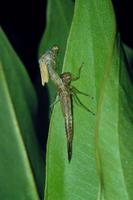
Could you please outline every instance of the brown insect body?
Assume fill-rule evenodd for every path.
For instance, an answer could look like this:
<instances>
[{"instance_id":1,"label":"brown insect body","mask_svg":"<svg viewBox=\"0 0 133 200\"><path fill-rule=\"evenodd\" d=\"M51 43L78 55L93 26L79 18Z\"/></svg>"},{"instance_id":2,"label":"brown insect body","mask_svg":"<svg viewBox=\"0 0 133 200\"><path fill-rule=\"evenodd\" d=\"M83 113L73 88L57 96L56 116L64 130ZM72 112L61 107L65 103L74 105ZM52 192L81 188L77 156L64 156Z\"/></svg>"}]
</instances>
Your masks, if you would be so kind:
<instances>
[{"instance_id":1,"label":"brown insect body","mask_svg":"<svg viewBox=\"0 0 133 200\"><path fill-rule=\"evenodd\" d=\"M55 65L55 58L57 54L58 48L58 46L53 46L52 49L48 50L41 58L39 61L40 67L40 71L42 72L45 70L41 69L45 66L47 67L48 73L51 79L54 83L56 85L60 102L62 110L64 116L67 141L68 159L70 162L72 155L72 142L73 137L72 118L72 107L71 103L72 99L71 98L71 94L69 88L69 82L70 76L71 76L69 72L67 74L67 72L62 74L61 77L58 75L54 69ZM42 85L44 85L46 81L44 80L48 80L47 77L43 78L43 74L41 74L42 76Z\"/></svg>"},{"instance_id":2,"label":"brown insect body","mask_svg":"<svg viewBox=\"0 0 133 200\"><path fill-rule=\"evenodd\" d=\"M80 105L86 110L94 115L94 113L83 104L80 100L76 94L77 93L79 93L86 96L90 96L78 90L74 87L70 85L72 80L74 81L75 80L79 79L80 75L81 67L79 69L79 76L74 78L72 78L72 76L70 72L66 72L62 74L61 75L61 76L58 75L55 70L55 63L56 65L55 59L59 48L55 45L50 49L41 57L39 61L40 67L41 76L42 80L42 85L43 85L48 82L48 74L56 86L62 110L64 116L67 142L68 159L70 163L70 161L72 157L72 150L73 130L73 122L72 103L72 95L75 96L75 102L79 105Z\"/></svg>"},{"instance_id":3,"label":"brown insect body","mask_svg":"<svg viewBox=\"0 0 133 200\"><path fill-rule=\"evenodd\" d=\"M73 126L72 109L72 100L71 91L69 87L69 84L71 80L69 82L68 80L70 77L71 76L69 72L64 72L66 73L61 74L61 78L63 82L64 86L63 91L62 88L58 88L58 93L59 97L62 110L64 116L65 124L66 133L67 141L68 158L69 162L70 162L72 155L72 149L73 133Z\"/></svg>"}]
</instances>

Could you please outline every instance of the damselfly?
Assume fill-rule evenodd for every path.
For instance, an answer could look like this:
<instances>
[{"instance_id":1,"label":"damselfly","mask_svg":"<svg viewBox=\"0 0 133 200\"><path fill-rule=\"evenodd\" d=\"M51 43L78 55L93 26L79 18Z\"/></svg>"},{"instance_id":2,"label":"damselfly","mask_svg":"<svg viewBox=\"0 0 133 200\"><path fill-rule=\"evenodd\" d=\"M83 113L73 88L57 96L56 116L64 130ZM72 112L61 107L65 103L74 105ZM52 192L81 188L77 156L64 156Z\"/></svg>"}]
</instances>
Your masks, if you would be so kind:
<instances>
[{"instance_id":1,"label":"damselfly","mask_svg":"<svg viewBox=\"0 0 133 200\"><path fill-rule=\"evenodd\" d=\"M54 103L53 102L52 106L59 101L60 101L61 106L65 122L66 135L67 139L67 143L68 159L70 162L72 155L72 151L73 131L73 126L72 101L72 97L78 105L80 105L89 112L90 112L94 115L95 114L82 103L77 95L77 93L79 93L86 96L90 96L89 95L80 91L73 86L71 85L71 81L74 81L79 79L82 66L79 69L79 73L77 77L75 77L69 72L62 73L60 77L55 70L56 61L55 63L55 61L57 53L59 49L59 47L55 45L44 54L39 60L40 70L41 74L42 84L43 85L48 82L49 78L53 81L56 86L58 95L58 97Z\"/></svg>"}]
</instances>

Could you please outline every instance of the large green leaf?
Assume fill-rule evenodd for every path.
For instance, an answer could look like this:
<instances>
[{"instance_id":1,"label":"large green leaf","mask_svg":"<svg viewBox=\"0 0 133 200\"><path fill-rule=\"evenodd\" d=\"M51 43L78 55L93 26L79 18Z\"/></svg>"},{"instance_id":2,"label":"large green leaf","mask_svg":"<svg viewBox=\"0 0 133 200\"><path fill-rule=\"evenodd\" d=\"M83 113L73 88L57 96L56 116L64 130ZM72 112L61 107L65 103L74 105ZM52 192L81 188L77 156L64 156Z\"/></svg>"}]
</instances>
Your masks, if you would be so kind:
<instances>
[{"instance_id":1,"label":"large green leaf","mask_svg":"<svg viewBox=\"0 0 133 200\"><path fill-rule=\"evenodd\" d=\"M0 199L8 200L11 199L15 200L28 199L36 200L43 196L43 184L44 180L43 173L43 163L36 137L35 132L35 126L34 122L37 109L37 101L34 89L24 68L24 67L13 50L8 41L2 30L0 30Z\"/></svg>"},{"instance_id":2,"label":"large green leaf","mask_svg":"<svg viewBox=\"0 0 133 200\"><path fill-rule=\"evenodd\" d=\"M70 0L69 1L67 0L61 1L63 0L50 0L48 1L47 12L47 24L46 29L41 41L39 51L39 55L42 55L45 51L45 50L49 48L55 44L58 44L60 48L58 59L58 66L57 71L61 73L63 61L66 45L68 35L70 27L73 14L74 2ZM50 102L52 102L54 100L56 92L55 87L52 85L54 84L49 83L48 85L50 89L49 92Z\"/></svg>"},{"instance_id":3,"label":"large green leaf","mask_svg":"<svg viewBox=\"0 0 133 200\"><path fill-rule=\"evenodd\" d=\"M56 105L51 118L47 148L46 176L45 199L50 200L94 200L98 199L111 200L126 200L133 199L133 192L132 188L133 182L133 139L132 135L133 131L133 87L127 69L127 62L121 48L119 36L117 33L115 19L111 1L107 0L98 1L94 0L86 1L76 0L75 4L74 15L68 39L63 68L64 71L70 71L74 74L76 74L80 65L84 62L84 67L81 73L81 79L72 84L79 89L94 96L94 101L80 95L80 98L85 105L95 112L95 116L93 116L74 103L73 107L74 113L74 126L73 155L70 164L67 159L66 140L63 116L59 104ZM53 92L51 87L51 93Z\"/></svg>"}]
</instances>

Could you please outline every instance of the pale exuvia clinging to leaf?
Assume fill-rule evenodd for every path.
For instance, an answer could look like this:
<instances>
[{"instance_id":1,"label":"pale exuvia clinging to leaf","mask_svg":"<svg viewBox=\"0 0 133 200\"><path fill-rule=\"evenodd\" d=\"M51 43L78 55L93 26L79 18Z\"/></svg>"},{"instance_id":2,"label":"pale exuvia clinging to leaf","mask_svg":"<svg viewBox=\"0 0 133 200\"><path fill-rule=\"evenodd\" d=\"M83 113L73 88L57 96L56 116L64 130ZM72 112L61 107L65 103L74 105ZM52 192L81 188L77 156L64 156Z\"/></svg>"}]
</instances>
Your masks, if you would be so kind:
<instances>
[{"instance_id":1,"label":"pale exuvia clinging to leaf","mask_svg":"<svg viewBox=\"0 0 133 200\"><path fill-rule=\"evenodd\" d=\"M41 81L43 86L46 84L44 83L48 83L49 78L47 66L45 62L44 63L42 59L40 59L39 62L40 71L41 77Z\"/></svg>"}]
</instances>

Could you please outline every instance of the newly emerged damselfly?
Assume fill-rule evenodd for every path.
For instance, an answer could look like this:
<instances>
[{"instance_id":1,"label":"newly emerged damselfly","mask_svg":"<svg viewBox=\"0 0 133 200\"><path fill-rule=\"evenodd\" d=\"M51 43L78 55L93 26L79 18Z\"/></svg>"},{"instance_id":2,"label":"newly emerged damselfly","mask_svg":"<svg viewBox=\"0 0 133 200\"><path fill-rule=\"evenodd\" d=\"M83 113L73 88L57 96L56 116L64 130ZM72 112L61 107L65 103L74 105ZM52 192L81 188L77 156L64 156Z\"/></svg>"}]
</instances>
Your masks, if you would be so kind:
<instances>
[{"instance_id":1,"label":"newly emerged damselfly","mask_svg":"<svg viewBox=\"0 0 133 200\"><path fill-rule=\"evenodd\" d=\"M70 161L72 157L72 151L73 131L73 124L72 103L72 99L74 99L77 104L80 105L86 110L94 115L95 114L82 103L77 95L78 93L86 96L90 96L89 95L80 91L73 86L71 85L71 81L74 81L79 79L80 77L80 72L82 67L79 68L79 73L77 77L75 77L69 72L65 72L63 73L59 76L57 72L55 70L56 61L56 56L59 49L60 48L56 45L54 45L51 49L47 50L45 54L41 56L40 60L39 58L39 63L41 75L42 84L44 87L44 84L48 82L49 78L53 81L56 86L57 90L58 97L56 101L51 105L53 105L59 101L60 101L61 106L65 122L66 135L67 139L67 143L68 159L70 163Z\"/></svg>"}]
</instances>

